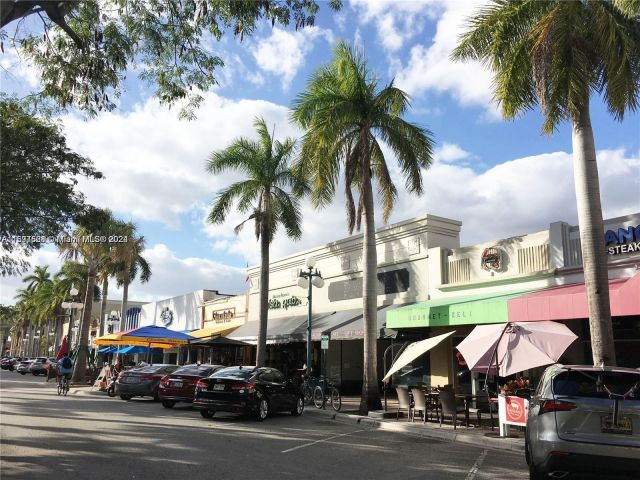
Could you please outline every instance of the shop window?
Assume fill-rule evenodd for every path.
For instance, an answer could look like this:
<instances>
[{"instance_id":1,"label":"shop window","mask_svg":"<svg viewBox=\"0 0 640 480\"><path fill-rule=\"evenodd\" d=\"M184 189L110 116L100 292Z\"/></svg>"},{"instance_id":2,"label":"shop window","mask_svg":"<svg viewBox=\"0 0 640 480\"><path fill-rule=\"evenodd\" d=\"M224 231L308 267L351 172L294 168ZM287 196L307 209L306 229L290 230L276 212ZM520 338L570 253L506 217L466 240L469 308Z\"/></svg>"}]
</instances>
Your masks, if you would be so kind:
<instances>
[{"instance_id":1,"label":"shop window","mask_svg":"<svg viewBox=\"0 0 640 480\"><path fill-rule=\"evenodd\" d=\"M404 268L395 270L378 273L378 295L393 294L408 291L410 284L410 278L408 269ZM357 278L333 282L329 284L328 291L328 295L331 302L358 298L362 298L363 284L362 276Z\"/></svg>"}]
</instances>

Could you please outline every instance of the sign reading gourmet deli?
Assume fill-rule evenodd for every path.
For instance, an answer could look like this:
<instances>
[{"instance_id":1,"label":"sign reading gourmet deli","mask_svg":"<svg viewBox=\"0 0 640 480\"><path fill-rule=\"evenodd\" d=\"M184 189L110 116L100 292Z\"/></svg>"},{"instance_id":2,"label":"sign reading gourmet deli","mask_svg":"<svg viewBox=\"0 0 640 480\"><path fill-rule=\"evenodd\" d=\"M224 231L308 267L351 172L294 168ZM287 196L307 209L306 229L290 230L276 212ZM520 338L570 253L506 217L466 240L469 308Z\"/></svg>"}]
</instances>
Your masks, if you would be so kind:
<instances>
[{"instance_id":1,"label":"sign reading gourmet deli","mask_svg":"<svg viewBox=\"0 0 640 480\"><path fill-rule=\"evenodd\" d=\"M624 228L621 227L616 230L607 230L604 236L604 240L608 255L615 255L625 253L640 252L640 225L635 227L631 226Z\"/></svg>"},{"instance_id":2,"label":"sign reading gourmet deli","mask_svg":"<svg viewBox=\"0 0 640 480\"><path fill-rule=\"evenodd\" d=\"M213 311L210 319L216 323L226 323L231 321L235 316L235 307L231 308L226 309Z\"/></svg>"}]
</instances>

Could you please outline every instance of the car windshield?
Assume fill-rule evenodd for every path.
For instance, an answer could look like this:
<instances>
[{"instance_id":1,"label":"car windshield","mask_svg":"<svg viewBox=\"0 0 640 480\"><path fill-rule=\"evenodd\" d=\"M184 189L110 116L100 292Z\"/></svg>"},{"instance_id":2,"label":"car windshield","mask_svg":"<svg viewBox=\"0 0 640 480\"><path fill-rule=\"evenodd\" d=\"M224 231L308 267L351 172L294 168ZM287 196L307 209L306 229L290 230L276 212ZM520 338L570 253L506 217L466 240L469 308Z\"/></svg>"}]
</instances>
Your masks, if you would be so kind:
<instances>
[{"instance_id":1,"label":"car windshield","mask_svg":"<svg viewBox=\"0 0 640 480\"><path fill-rule=\"evenodd\" d=\"M553 390L556 395L577 397L600 398L609 398L610 394L625 395L629 398L640 399L640 373L625 372L595 371L567 370L554 378L553 383Z\"/></svg>"},{"instance_id":2,"label":"car windshield","mask_svg":"<svg viewBox=\"0 0 640 480\"><path fill-rule=\"evenodd\" d=\"M188 366L183 366L173 372L175 374L189 375L200 376L208 376L213 373L216 367L208 365L199 365L201 366L193 365L186 365Z\"/></svg>"},{"instance_id":3,"label":"car windshield","mask_svg":"<svg viewBox=\"0 0 640 480\"><path fill-rule=\"evenodd\" d=\"M236 378L247 379L251 377L255 372L252 370L236 368L228 368L219 371L215 373L212 377L218 378L231 377Z\"/></svg>"}]
</instances>

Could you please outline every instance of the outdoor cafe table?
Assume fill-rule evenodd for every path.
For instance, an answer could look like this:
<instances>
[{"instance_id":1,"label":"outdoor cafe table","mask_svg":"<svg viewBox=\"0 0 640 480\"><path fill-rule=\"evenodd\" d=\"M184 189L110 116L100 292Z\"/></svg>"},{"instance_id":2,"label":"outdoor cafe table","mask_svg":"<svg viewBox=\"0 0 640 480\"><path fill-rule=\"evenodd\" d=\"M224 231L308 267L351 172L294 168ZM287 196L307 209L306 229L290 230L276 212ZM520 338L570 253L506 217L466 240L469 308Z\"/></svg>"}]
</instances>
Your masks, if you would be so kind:
<instances>
[{"instance_id":1,"label":"outdoor cafe table","mask_svg":"<svg viewBox=\"0 0 640 480\"><path fill-rule=\"evenodd\" d=\"M487 394L463 394L457 393L459 394L455 394L455 398L463 400L465 411L465 419L468 426L469 423L469 410L473 401L474 402L479 398L487 398ZM480 423L477 427L481 427Z\"/></svg>"}]
</instances>

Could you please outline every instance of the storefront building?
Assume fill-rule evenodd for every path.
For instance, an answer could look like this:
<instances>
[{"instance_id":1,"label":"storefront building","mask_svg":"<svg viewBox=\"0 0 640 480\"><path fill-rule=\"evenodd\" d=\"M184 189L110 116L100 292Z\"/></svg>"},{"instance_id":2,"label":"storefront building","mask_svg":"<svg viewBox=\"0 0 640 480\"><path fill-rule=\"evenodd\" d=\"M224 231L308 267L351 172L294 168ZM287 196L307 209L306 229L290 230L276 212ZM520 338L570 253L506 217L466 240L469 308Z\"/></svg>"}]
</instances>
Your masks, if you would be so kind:
<instances>
[{"instance_id":1,"label":"storefront building","mask_svg":"<svg viewBox=\"0 0 640 480\"><path fill-rule=\"evenodd\" d=\"M311 256L316 260L315 266L324 280L324 286L312 288L312 313L313 369L316 374L323 372L346 391L359 389L362 381L363 353L362 292L362 235L355 235L276 260L270 263L269 314L267 337L267 364L281 369L288 373L303 367L305 361L308 309L307 290L297 286L300 270L307 270L306 259ZM430 261L428 254L431 248L454 249L459 247L460 222L436 216L428 215L380 228L376 234L379 290L378 299L378 333L379 368L382 373L382 355L396 333L388 330L385 325L387 313L399 306L428 300ZM229 334L230 338L255 344L257 340L259 307L259 267L248 269L251 284L248 306L248 322ZM327 335L330 340L324 358L320 346L321 335Z\"/></svg>"},{"instance_id":2,"label":"storefront building","mask_svg":"<svg viewBox=\"0 0 640 480\"><path fill-rule=\"evenodd\" d=\"M545 231L454 249L433 248L429 250L429 300L389 312L386 325L402 333L419 332L424 338L454 330L455 334L432 351L422 365L410 365L405 370L420 369L425 372L420 379L409 373L406 383L422 382L432 385L455 384L460 390L475 390L479 388L477 375L469 373L462 358L456 355L455 346L478 324L521 321L561 320L580 337L565 353L561 361L578 364L591 363L587 307L578 227L555 221ZM636 367L640 366L640 243L640 213L606 220L603 238L606 246L614 333L618 365Z\"/></svg>"}]
</instances>

